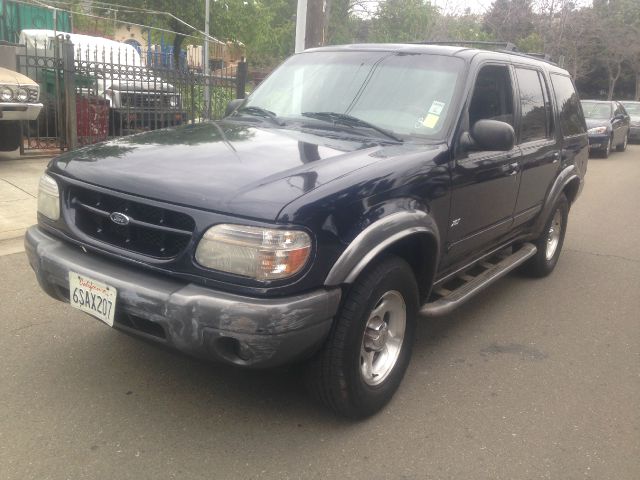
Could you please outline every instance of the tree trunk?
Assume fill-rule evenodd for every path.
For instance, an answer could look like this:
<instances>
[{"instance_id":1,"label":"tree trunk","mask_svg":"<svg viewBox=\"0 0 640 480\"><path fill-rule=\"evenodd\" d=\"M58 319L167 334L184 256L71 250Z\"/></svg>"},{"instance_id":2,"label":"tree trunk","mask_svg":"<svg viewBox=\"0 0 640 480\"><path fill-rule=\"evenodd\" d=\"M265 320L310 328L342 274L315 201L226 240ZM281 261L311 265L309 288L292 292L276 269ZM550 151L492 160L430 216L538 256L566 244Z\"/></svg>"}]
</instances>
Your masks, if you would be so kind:
<instances>
[{"instance_id":1,"label":"tree trunk","mask_svg":"<svg viewBox=\"0 0 640 480\"><path fill-rule=\"evenodd\" d=\"M185 38L183 35L176 33L173 43L173 65L175 70L180 70L180 57L181 47L183 42Z\"/></svg>"},{"instance_id":2,"label":"tree trunk","mask_svg":"<svg viewBox=\"0 0 640 480\"><path fill-rule=\"evenodd\" d=\"M609 67L609 86L608 95L607 99L611 101L613 98L614 93L616 84L621 72L621 62L617 62L615 69L615 74L613 73L611 64Z\"/></svg>"}]
</instances>

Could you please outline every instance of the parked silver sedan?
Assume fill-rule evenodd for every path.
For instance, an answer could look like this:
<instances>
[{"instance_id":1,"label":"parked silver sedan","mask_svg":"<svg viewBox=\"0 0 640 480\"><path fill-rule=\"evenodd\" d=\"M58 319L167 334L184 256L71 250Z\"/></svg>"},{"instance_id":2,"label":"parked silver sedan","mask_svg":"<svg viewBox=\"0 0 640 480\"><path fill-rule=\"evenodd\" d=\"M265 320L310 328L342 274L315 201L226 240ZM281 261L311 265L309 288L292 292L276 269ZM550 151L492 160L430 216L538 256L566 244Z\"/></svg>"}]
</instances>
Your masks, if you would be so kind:
<instances>
[{"instance_id":1,"label":"parked silver sedan","mask_svg":"<svg viewBox=\"0 0 640 480\"><path fill-rule=\"evenodd\" d=\"M622 103L630 117L630 123L629 140L635 142L640 142L640 101L624 101L620 103Z\"/></svg>"}]
</instances>

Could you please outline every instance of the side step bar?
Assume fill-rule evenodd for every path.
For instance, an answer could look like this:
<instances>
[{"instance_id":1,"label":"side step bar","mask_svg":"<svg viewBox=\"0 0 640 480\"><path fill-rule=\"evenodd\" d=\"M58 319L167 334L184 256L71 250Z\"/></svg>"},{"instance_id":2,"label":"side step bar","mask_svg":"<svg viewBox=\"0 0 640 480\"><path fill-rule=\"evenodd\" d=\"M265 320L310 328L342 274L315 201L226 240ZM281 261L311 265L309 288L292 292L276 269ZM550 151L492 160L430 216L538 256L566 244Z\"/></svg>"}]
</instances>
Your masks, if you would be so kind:
<instances>
[{"instance_id":1,"label":"side step bar","mask_svg":"<svg viewBox=\"0 0 640 480\"><path fill-rule=\"evenodd\" d=\"M427 317L434 317L446 315L464 303L482 290L514 269L536 254L538 248L530 243L526 243L515 252L507 256L500 257L496 263L491 263L484 261L478 265L486 269L474 277L463 272L457 278L463 284L457 288L449 290L442 287L436 288L429 302L424 304L419 311L420 315Z\"/></svg>"}]
</instances>

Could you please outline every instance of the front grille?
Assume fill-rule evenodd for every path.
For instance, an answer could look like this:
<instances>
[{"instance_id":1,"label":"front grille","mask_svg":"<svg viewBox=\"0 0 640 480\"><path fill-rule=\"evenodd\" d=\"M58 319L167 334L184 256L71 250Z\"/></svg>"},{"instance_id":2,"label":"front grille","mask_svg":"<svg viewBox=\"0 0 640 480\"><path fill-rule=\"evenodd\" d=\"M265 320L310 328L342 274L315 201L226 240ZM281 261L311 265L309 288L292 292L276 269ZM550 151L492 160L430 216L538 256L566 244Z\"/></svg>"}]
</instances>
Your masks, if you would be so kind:
<instances>
[{"instance_id":1,"label":"front grille","mask_svg":"<svg viewBox=\"0 0 640 480\"><path fill-rule=\"evenodd\" d=\"M170 99L170 95L155 93L121 93L121 104L123 107L142 108L149 108L153 109L160 108L171 108Z\"/></svg>"},{"instance_id":2,"label":"front grille","mask_svg":"<svg viewBox=\"0 0 640 480\"><path fill-rule=\"evenodd\" d=\"M81 232L95 239L123 249L158 258L172 258L181 253L189 244L195 227L195 222L189 215L179 212L158 207L79 187L74 186L69 188L68 205L75 213L75 225ZM114 222L111 215L116 212L126 216L129 224L123 225Z\"/></svg>"}]
</instances>

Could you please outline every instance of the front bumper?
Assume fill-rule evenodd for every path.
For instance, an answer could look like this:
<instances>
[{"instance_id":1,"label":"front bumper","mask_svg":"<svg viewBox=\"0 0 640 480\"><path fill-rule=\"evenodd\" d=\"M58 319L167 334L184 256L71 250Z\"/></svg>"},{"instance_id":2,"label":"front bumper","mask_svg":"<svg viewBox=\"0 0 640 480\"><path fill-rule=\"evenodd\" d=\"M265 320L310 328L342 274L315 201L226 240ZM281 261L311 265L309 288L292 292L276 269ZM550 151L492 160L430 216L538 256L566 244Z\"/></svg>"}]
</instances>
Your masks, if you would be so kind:
<instances>
[{"instance_id":1,"label":"front bumper","mask_svg":"<svg viewBox=\"0 0 640 480\"><path fill-rule=\"evenodd\" d=\"M41 103L36 104L26 103L0 103L0 120L5 121L36 120L43 106Z\"/></svg>"},{"instance_id":2,"label":"front bumper","mask_svg":"<svg viewBox=\"0 0 640 480\"><path fill-rule=\"evenodd\" d=\"M589 151L596 150L602 150L606 149L607 143L611 137L607 134L588 134L589 146Z\"/></svg>"},{"instance_id":3,"label":"front bumper","mask_svg":"<svg viewBox=\"0 0 640 480\"><path fill-rule=\"evenodd\" d=\"M57 300L69 301L68 271L73 271L115 287L118 292L114 327L193 355L248 367L272 367L292 362L310 355L319 348L328 334L339 305L341 293L340 289L322 289L292 297L263 299L246 297L212 290L202 286L181 282L114 262L82 250L58 239L34 226L28 229L25 238L25 250L42 289Z\"/></svg>"}]
</instances>

